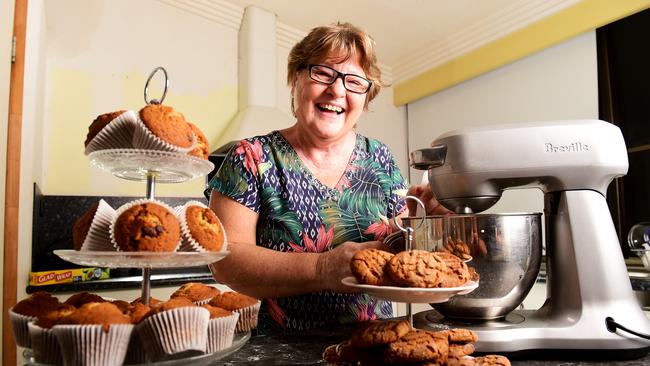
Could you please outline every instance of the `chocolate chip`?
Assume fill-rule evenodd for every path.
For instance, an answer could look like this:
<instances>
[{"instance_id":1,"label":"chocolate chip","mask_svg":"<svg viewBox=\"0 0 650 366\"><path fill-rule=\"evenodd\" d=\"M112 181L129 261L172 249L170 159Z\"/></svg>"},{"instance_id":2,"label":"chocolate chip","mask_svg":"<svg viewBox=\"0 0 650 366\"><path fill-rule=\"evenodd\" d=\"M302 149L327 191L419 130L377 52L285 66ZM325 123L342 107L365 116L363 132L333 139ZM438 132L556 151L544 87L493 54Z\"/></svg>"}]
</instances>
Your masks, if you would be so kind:
<instances>
[{"instance_id":1,"label":"chocolate chip","mask_svg":"<svg viewBox=\"0 0 650 366\"><path fill-rule=\"evenodd\" d=\"M157 236L157 231L155 228L151 227L144 227L142 230L144 235L147 236L153 237Z\"/></svg>"}]
</instances>

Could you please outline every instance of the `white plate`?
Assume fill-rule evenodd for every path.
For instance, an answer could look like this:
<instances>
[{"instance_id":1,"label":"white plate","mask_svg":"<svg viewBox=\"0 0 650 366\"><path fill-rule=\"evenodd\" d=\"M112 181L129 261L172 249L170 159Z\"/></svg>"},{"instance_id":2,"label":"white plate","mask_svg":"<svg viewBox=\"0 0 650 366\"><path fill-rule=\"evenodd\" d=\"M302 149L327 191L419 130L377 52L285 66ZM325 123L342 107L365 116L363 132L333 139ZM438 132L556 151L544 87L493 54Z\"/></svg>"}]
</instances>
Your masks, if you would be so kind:
<instances>
[{"instance_id":1,"label":"white plate","mask_svg":"<svg viewBox=\"0 0 650 366\"><path fill-rule=\"evenodd\" d=\"M391 301L411 303L440 303L448 301L452 297L456 295L463 295L471 292L479 286L478 282L470 281L463 286L450 288L421 288L367 285L365 284L359 284L355 277L347 277L342 280L343 284L360 290L375 297Z\"/></svg>"},{"instance_id":2,"label":"white plate","mask_svg":"<svg viewBox=\"0 0 650 366\"><path fill-rule=\"evenodd\" d=\"M54 250L53 253L66 261L79 265L100 267L123 268L165 268L201 266L213 263L222 259L230 253L228 251L216 252L132 252L110 251L87 251L65 250Z\"/></svg>"}]
</instances>

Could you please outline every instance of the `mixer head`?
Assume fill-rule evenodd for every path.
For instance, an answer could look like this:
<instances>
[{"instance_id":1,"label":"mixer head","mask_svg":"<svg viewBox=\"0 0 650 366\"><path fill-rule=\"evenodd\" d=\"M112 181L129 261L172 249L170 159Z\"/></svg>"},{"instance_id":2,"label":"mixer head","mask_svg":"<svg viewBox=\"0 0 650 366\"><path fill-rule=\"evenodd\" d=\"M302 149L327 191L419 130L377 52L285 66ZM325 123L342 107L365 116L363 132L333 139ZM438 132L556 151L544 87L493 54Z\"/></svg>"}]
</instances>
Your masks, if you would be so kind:
<instances>
[{"instance_id":1,"label":"mixer head","mask_svg":"<svg viewBox=\"0 0 650 366\"><path fill-rule=\"evenodd\" d=\"M607 122L595 120L570 120L564 121L523 123L463 129L445 133L433 141L431 148L416 150L410 154L411 166L421 170L428 170L429 183L439 202L444 206L458 213L474 213L486 210L497 202L505 189L519 187L537 187L546 192L573 190L593 190L605 195L609 184L614 178L625 175L628 168L627 152L624 140L619 128Z\"/></svg>"}]
</instances>

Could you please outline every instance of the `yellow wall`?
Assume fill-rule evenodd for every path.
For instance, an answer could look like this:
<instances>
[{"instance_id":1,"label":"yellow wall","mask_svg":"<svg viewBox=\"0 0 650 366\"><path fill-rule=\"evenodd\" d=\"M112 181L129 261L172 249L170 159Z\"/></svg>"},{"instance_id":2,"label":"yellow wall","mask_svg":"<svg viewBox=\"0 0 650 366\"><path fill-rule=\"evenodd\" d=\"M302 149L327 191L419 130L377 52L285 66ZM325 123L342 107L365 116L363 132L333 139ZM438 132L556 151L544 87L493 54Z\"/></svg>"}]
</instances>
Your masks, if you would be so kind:
<instances>
[{"instance_id":1,"label":"yellow wall","mask_svg":"<svg viewBox=\"0 0 650 366\"><path fill-rule=\"evenodd\" d=\"M575 5L558 12L515 32L470 52L444 64L427 71L418 76L406 81L398 83L395 87L394 100L394 105L403 105L437 92L537 52L553 45L650 7L650 0L583 0Z\"/></svg>"}]
</instances>

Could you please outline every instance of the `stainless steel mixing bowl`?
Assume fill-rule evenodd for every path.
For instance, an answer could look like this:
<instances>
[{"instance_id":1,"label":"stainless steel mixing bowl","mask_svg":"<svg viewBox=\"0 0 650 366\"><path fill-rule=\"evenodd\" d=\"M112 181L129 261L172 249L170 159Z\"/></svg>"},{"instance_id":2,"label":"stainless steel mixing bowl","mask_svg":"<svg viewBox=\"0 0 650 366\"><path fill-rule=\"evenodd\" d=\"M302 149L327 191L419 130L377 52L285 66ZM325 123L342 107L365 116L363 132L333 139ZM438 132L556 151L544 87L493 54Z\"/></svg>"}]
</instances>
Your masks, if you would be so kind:
<instances>
[{"instance_id":1,"label":"stainless steel mixing bowl","mask_svg":"<svg viewBox=\"0 0 650 366\"><path fill-rule=\"evenodd\" d=\"M413 228L412 248L433 251L466 247L471 257L467 264L475 268L480 276L479 287L470 294L454 296L447 303L431 304L435 309L447 318L458 318L468 320L492 320L502 318L520 305L534 284L540 268L542 252L541 227L541 213L526 213L524 214L488 214L429 216L424 219L424 223L417 229L423 218L414 217L403 219L403 226Z\"/></svg>"}]
</instances>

